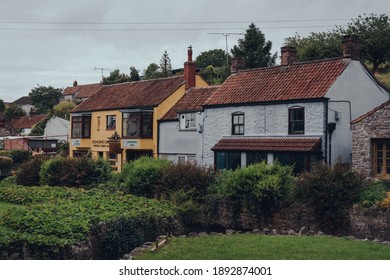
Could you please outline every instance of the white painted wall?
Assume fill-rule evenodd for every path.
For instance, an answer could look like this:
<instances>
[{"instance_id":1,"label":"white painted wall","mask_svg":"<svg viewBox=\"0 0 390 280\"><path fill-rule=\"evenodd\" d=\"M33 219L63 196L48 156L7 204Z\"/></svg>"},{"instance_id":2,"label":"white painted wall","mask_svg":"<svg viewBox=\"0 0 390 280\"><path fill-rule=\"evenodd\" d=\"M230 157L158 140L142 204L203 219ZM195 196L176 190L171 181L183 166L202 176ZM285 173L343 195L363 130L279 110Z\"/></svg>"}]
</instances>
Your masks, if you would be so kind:
<instances>
[{"instance_id":1,"label":"white painted wall","mask_svg":"<svg viewBox=\"0 0 390 280\"><path fill-rule=\"evenodd\" d=\"M52 117L47 123L44 132L44 137L47 137L54 138L68 142L69 141L70 125L70 121L57 117Z\"/></svg>"},{"instance_id":2,"label":"white painted wall","mask_svg":"<svg viewBox=\"0 0 390 280\"><path fill-rule=\"evenodd\" d=\"M389 93L376 82L359 61L351 61L345 70L336 81L325 97L330 99L328 110L328 122L336 122L336 129L332 136L332 151L331 160L333 164L340 156L342 161L351 164L352 142L352 135L350 127L350 122L355 119L383 103L389 99ZM335 120L335 111L339 112L340 117L339 120Z\"/></svg>"},{"instance_id":3,"label":"white painted wall","mask_svg":"<svg viewBox=\"0 0 390 280\"><path fill-rule=\"evenodd\" d=\"M199 125L203 125L203 113L197 111L196 116L196 124L197 130L179 130L179 121L160 122L159 127L159 153L160 157L169 159L174 162L177 162L177 157L180 155L186 155L184 156L195 155L196 157L196 161L198 164L202 164L202 143L203 133L199 132Z\"/></svg>"},{"instance_id":4,"label":"white painted wall","mask_svg":"<svg viewBox=\"0 0 390 280\"><path fill-rule=\"evenodd\" d=\"M307 102L305 103L277 104L273 105L265 105L245 106L214 108L205 108L204 129L203 156L203 164L207 166L214 166L214 153L211 149L218 141L225 137L252 137L250 136L276 137L280 136L289 137L288 130L288 111L290 107L301 106L305 108L305 135L292 135L293 137L310 136L323 137L324 133L324 102ZM231 115L236 112L243 112L245 115L245 132L244 136L231 136L231 125L232 119Z\"/></svg>"}]
</instances>

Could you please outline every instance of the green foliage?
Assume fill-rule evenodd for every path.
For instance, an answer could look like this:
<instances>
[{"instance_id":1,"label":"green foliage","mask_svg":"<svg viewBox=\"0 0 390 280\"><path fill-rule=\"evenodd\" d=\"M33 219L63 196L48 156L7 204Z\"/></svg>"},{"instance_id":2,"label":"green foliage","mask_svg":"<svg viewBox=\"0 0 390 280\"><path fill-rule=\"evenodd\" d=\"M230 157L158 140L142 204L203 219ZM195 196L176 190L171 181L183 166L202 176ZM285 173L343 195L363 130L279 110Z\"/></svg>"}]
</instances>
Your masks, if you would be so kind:
<instances>
[{"instance_id":1,"label":"green foliage","mask_svg":"<svg viewBox=\"0 0 390 280\"><path fill-rule=\"evenodd\" d=\"M373 14L368 15L364 14L363 16L359 16L351 21L345 30L341 29L347 34L353 34L358 35L360 42L361 59L370 61L373 65L373 72L376 72L380 64L390 61L390 19L388 15L382 14L379 15Z\"/></svg>"},{"instance_id":2,"label":"green foliage","mask_svg":"<svg viewBox=\"0 0 390 280\"><path fill-rule=\"evenodd\" d=\"M12 158L14 164L17 165L18 165L32 158L32 154L30 151L24 150L4 150L0 151L0 156L6 156Z\"/></svg>"},{"instance_id":3,"label":"green foliage","mask_svg":"<svg viewBox=\"0 0 390 280\"><path fill-rule=\"evenodd\" d=\"M155 189L155 193L159 196L179 190L188 191L192 190L194 195L198 197L203 197L207 194L207 190L214 181L214 176L212 168L207 168L192 164L189 163L185 164L172 164L167 166L161 176L159 184L160 189Z\"/></svg>"},{"instance_id":4,"label":"green foliage","mask_svg":"<svg viewBox=\"0 0 390 280\"><path fill-rule=\"evenodd\" d=\"M75 108L76 105L72 102L68 101L64 100L66 101L62 101L53 107L53 111L55 116L69 120L70 120L70 111Z\"/></svg>"},{"instance_id":5,"label":"green foliage","mask_svg":"<svg viewBox=\"0 0 390 280\"><path fill-rule=\"evenodd\" d=\"M130 80L133 81L140 81L139 71L133 66L131 66L130 69Z\"/></svg>"},{"instance_id":6,"label":"green foliage","mask_svg":"<svg viewBox=\"0 0 390 280\"><path fill-rule=\"evenodd\" d=\"M120 73L119 69L115 69L117 70L112 71L108 77L103 77L102 83L105 85L112 84L116 84L121 83L133 81L129 78L131 77L123 73Z\"/></svg>"},{"instance_id":7,"label":"green foliage","mask_svg":"<svg viewBox=\"0 0 390 280\"><path fill-rule=\"evenodd\" d=\"M37 155L31 159L21 164L16 172L16 183L20 185L29 186L38 186L40 183L40 171L42 164L49 159L43 156Z\"/></svg>"},{"instance_id":8,"label":"green foliage","mask_svg":"<svg viewBox=\"0 0 390 280\"><path fill-rule=\"evenodd\" d=\"M13 161L12 158L5 156L0 156L0 170L11 170L13 165Z\"/></svg>"},{"instance_id":9,"label":"green foliage","mask_svg":"<svg viewBox=\"0 0 390 280\"><path fill-rule=\"evenodd\" d=\"M297 48L296 61L309 61L342 56L341 43L341 39L342 35L337 31L333 31L331 32L320 32L316 33L312 32L308 37L301 37L297 34L293 37L285 38L285 45Z\"/></svg>"},{"instance_id":10,"label":"green foliage","mask_svg":"<svg viewBox=\"0 0 390 280\"><path fill-rule=\"evenodd\" d=\"M49 112L53 107L59 103L62 96L62 89L56 88L51 87L53 86L40 86L38 85L37 87L33 88L29 94L30 99L31 98L33 105L37 108L37 112L41 114Z\"/></svg>"},{"instance_id":11,"label":"green foliage","mask_svg":"<svg viewBox=\"0 0 390 280\"><path fill-rule=\"evenodd\" d=\"M240 169L224 171L217 176L216 183L209 189L215 194L230 198L233 202L241 208L246 208L256 213L270 214L272 210L279 206L284 202L288 201L291 196L293 181L292 168L288 166L281 166L278 162L272 165L268 165L264 162L252 165L245 168Z\"/></svg>"},{"instance_id":12,"label":"green foliage","mask_svg":"<svg viewBox=\"0 0 390 280\"><path fill-rule=\"evenodd\" d=\"M19 117L25 116L26 114L24 110L19 106L14 104L10 104L4 111L3 116L5 121L8 122Z\"/></svg>"},{"instance_id":13,"label":"green foliage","mask_svg":"<svg viewBox=\"0 0 390 280\"><path fill-rule=\"evenodd\" d=\"M364 177L341 162L338 162L331 167L323 164L317 164L310 173L305 173L300 175L297 181L298 191L298 199L305 203L312 208L315 216L324 232L337 233L341 229L348 225L348 218L349 210L353 204L359 201L360 195L364 185Z\"/></svg>"},{"instance_id":14,"label":"green foliage","mask_svg":"<svg viewBox=\"0 0 390 280\"><path fill-rule=\"evenodd\" d=\"M230 74L230 68L225 66L225 67L216 68L212 66L206 66L208 67L201 69L200 74L205 81L210 85L219 85L223 83L227 78Z\"/></svg>"},{"instance_id":15,"label":"green foliage","mask_svg":"<svg viewBox=\"0 0 390 280\"><path fill-rule=\"evenodd\" d=\"M215 49L211 50L202 52L197 56L196 61L196 66L200 68L206 68L209 66L217 67L229 66L227 60L228 58L230 61L230 56L226 54L225 50L219 49Z\"/></svg>"},{"instance_id":16,"label":"green foliage","mask_svg":"<svg viewBox=\"0 0 390 280\"><path fill-rule=\"evenodd\" d=\"M136 160L125 164L121 173L118 179L122 190L128 193L130 193L138 196L153 197L157 188L158 190L159 188L160 179L167 167L171 164L169 161L161 159L155 159L148 157L142 157Z\"/></svg>"},{"instance_id":17,"label":"green foliage","mask_svg":"<svg viewBox=\"0 0 390 280\"><path fill-rule=\"evenodd\" d=\"M6 107L5 108L5 104L3 100L1 98L0 100L0 113L3 113Z\"/></svg>"},{"instance_id":18,"label":"green foliage","mask_svg":"<svg viewBox=\"0 0 390 280\"><path fill-rule=\"evenodd\" d=\"M368 184L363 188L360 199L360 204L366 207L378 206L383 200L385 197L386 199L386 193L390 191L390 185L388 182L379 180L381 181L375 181L370 184Z\"/></svg>"},{"instance_id":19,"label":"green foliage","mask_svg":"<svg viewBox=\"0 0 390 280\"><path fill-rule=\"evenodd\" d=\"M144 70L143 77L146 81L147 80L158 78L161 78L162 76L161 70L159 66L155 63L152 63Z\"/></svg>"},{"instance_id":20,"label":"green foliage","mask_svg":"<svg viewBox=\"0 0 390 280\"><path fill-rule=\"evenodd\" d=\"M52 115L49 114L42 120L33 126L29 135L32 136L40 136L44 135L44 131L46 127L47 123Z\"/></svg>"},{"instance_id":21,"label":"green foliage","mask_svg":"<svg viewBox=\"0 0 390 280\"><path fill-rule=\"evenodd\" d=\"M163 77L167 77L172 76L172 69L171 60L169 56L169 55L166 50L165 51L160 61L160 70Z\"/></svg>"},{"instance_id":22,"label":"green foliage","mask_svg":"<svg viewBox=\"0 0 390 280\"><path fill-rule=\"evenodd\" d=\"M272 55L271 53L272 43L271 41L266 41L265 35L257 28L256 28L255 24L251 23L244 36L244 39L238 39L238 45L235 45L231 51L234 57L241 57L245 59L245 68L254 68L271 66L275 65L275 62L277 57L276 53Z\"/></svg>"},{"instance_id":23,"label":"green foliage","mask_svg":"<svg viewBox=\"0 0 390 280\"><path fill-rule=\"evenodd\" d=\"M57 157L43 163L40 170L40 185L59 186L68 186L79 187L95 185L111 179L112 171L110 165L102 159L94 160L88 157L70 158Z\"/></svg>"}]
</instances>

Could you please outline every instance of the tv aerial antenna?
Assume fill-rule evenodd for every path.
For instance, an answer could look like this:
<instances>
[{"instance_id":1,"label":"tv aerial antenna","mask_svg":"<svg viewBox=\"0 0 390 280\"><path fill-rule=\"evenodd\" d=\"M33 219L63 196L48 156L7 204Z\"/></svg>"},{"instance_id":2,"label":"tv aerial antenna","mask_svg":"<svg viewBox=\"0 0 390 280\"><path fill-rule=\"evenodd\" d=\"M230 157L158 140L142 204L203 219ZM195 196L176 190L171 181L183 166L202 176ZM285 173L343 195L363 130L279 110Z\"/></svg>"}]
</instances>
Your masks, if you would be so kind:
<instances>
[{"instance_id":1,"label":"tv aerial antenna","mask_svg":"<svg viewBox=\"0 0 390 280\"><path fill-rule=\"evenodd\" d=\"M102 76L102 80L103 82L104 74L105 69L107 71L111 71L111 69L99 67L94 67L95 72L97 70L101 70Z\"/></svg>"},{"instance_id":2,"label":"tv aerial antenna","mask_svg":"<svg viewBox=\"0 0 390 280\"><path fill-rule=\"evenodd\" d=\"M229 57L228 42L227 38L232 35L237 36L243 35L243 33L220 33L216 32L218 33L207 33L210 35L221 35L225 36L226 49L227 65L229 65Z\"/></svg>"}]
</instances>

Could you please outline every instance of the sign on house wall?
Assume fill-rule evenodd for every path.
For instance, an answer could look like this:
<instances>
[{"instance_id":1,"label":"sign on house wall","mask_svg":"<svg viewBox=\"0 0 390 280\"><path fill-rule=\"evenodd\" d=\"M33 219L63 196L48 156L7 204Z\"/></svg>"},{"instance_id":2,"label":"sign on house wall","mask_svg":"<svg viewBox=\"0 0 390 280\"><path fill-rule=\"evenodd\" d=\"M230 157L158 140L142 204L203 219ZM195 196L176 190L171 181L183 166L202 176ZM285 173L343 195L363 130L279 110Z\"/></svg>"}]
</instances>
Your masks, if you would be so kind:
<instances>
[{"instance_id":1,"label":"sign on house wall","mask_svg":"<svg viewBox=\"0 0 390 280\"><path fill-rule=\"evenodd\" d=\"M125 148L138 148L139 146L139 141L137 140L123 140L122 143L122 147Z\"/></svg>"}]
</instances>

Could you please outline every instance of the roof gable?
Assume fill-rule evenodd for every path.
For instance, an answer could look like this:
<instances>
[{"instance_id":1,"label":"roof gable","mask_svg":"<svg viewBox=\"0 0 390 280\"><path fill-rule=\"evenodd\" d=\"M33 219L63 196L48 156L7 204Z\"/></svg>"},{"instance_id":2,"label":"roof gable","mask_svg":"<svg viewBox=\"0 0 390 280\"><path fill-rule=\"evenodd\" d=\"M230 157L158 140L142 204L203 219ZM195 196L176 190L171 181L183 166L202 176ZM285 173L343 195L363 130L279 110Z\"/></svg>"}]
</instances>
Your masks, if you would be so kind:
<instances>
[{"instance_id":1,"label":"roof gable","mask_svg":"<svg viewBox=\"0 0 390 280\"><path fill-rule=\"evenodd\" d=\"M76 112L93 111L106 110L128 108L153 107L157 106L177 90L181 86L185 83L183 75L173 77L149 80L125 83L103 86L97 93L71 111Z\"/></svg>"},{"instance_id":2,"label":"roof gable","mask_svg":"<svg viewBox=\"0 0 390 280\"><path fill-rule=\"evenodd\" d=\"M28 96L24 96L18 99L11 103L13 104L20 105L20 106L27 105L31 105L33 104L31 98Z\"/></svg>"},{"instance_id":3,"label":"roof gable","mask_svg":"<svg viewBox=\"0 0 390 280\"><path fill-rule=\"evenodd\" d=\"M77 98L88 98L95 94L103 85L99 83L95 84L79 85L76 86L70 87L68 87L64 90L63 95L76 95Z\"/></svg>"},{"instance_id":4,"label":"roof gable","mask_svg":"<svg viewBox=\"0 0 390 280\"><path fill-rule=\"evenodd\" d=\"M177 103L163 116L161 120L176 120L178 112L191 111L201 111L203 106L207 100L220 86L209 86L211 87L199 88L193 88L189 89Z\"/></svg>"},{"instance_id":5,"label":"roof gable","mask_svg":"<svg viewBox=\"0 0 390 280\"><path fill-rule=\"evenodd\" d=\"M293 64L286 66L279 66L260 68L241 71L230 76L211 98L206 103L206 105L219 105L286 101L290 100L313 99L322 98L340 75L345 70L351 59L336 58Z\"/></svg>"},{"instance_id":6,"label":"roof gable","mask_svg":"<svg viewBox=\"0 0 390 280\"><path fill-rule=\"evenodd\" d=\"M43 114L41 115L37 115L25 116L14 119L11 123L14 128L16 129L31 128L42 120L47 116Z\"/></svg>"}]
</instances>

